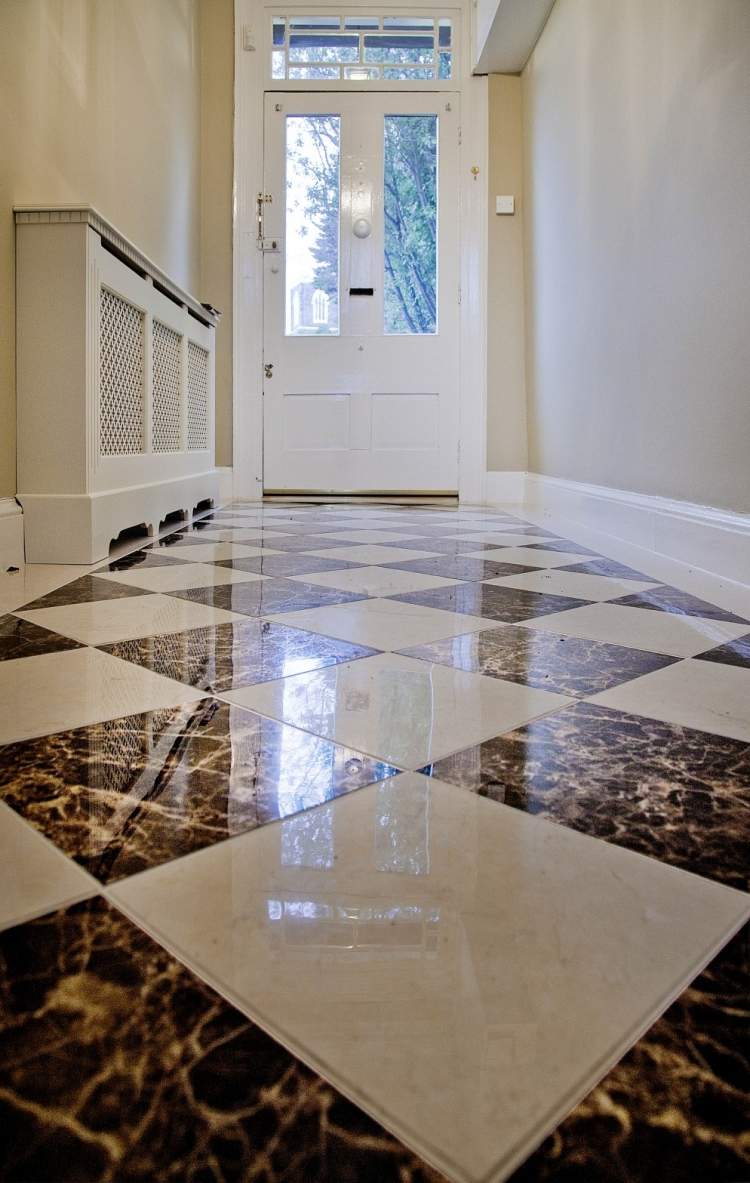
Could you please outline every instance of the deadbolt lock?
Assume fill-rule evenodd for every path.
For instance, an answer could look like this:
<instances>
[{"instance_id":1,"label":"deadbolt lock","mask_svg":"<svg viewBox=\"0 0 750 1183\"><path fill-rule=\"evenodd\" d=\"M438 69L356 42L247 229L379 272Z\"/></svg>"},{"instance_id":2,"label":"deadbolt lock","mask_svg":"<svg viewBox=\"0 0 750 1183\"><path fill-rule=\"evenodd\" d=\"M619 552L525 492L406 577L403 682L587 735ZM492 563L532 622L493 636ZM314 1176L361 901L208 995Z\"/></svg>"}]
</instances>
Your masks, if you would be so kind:
<instances>
[{"instance_id":1,"label":"deadbolt lock","mask_svg":"<svg viewBox=\"0 0 750 1183\"><path fill-rule=\"evenodd\" d=\"M268 378L273 378L273 363L268 363L264 365L265 377Z\"/></svg>"}]
</instances>

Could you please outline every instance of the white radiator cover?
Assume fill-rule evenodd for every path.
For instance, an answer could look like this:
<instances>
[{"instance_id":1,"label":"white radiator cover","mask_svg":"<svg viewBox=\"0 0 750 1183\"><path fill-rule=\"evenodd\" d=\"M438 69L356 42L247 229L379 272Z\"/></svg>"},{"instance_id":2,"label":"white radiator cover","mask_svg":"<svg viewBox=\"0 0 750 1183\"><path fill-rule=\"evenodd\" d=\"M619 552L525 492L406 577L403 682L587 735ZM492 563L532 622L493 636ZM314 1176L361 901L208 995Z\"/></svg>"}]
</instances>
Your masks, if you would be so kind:
<instances>
[{"instance_id":1,"label":"white radiator cover","mask_svg":"<svg viewBox=\"0 0 750 1183\"><path fill-rule=\"evenodd\" d=\"M26 207L15 207L17 302L18 496L24 511L27 563L93 563L107 556L111 541L125 528L144 525L152 535L169 512L189 518L199 502L217 503L220 485L214 457L214 338L218 317L178 286L91 207Z\"/></svg>"}]
</instances>

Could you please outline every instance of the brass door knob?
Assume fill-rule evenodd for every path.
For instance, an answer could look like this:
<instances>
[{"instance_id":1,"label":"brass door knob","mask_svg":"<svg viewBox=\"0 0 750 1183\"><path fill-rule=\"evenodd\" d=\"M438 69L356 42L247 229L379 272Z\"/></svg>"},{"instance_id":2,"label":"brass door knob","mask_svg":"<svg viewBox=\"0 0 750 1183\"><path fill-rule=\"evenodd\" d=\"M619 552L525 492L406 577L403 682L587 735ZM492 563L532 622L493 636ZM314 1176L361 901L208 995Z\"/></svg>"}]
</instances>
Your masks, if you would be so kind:
<instances>
[{"instance_id":1,"label":"brass door knob","mask_svg":"<svg viewBox=\"0 0 750 1183\"><path fill-rule=\"evenodd\" d=\"M265 377L268 378L272 378L273 374L273 363L268 363L264 365Z\"/></svg>"}]
</instances>

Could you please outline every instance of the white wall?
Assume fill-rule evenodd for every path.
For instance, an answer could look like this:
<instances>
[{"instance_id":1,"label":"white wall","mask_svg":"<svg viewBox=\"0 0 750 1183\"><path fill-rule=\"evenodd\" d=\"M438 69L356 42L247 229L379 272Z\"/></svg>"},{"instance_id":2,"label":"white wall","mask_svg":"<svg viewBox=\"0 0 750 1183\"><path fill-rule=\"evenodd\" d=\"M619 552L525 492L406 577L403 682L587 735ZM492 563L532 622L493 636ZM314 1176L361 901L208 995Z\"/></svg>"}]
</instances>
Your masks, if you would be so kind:
<instances>
[{"instance_id":1,"label":"white wall","mask_svg":"<svg viewBox=\"0 0 750 1183\"><path fill-rule=\"evenodd\" d=\"M524 339L524 250L523 227L524 214L521 79L517 76L491 74L488 78L488 190L487 375L487 467L489 471L524 471L527 466L527 437ZM514 195L516 211L514 215L496 215L496 195Z\"/></svg>"},{"instance_id":2,"label":"white wall","mask_svg":"<svg viewBox=\"0 0 750 1183\"><path fill-rule=\"evenodd\" d=\"M523 77L526 169L527 327L530 468L543 474L744 511L750 509L750 0L558 0Z\"/></svg>"},{"instance_id":3,"label":"white wall","mask_svg":"<svg viewBox=\"0 0 750 1183\"><path fill-rule=\"evenodd\" d=\"M13 203L92 203L168 273L199 298L211 301L226 313L217 335L217 461L231 463L231 297L233 0L0 0L0 496L15 493L14 256ZM201 187L201 155L210 174Z\"/></svg>"}]
</instances>

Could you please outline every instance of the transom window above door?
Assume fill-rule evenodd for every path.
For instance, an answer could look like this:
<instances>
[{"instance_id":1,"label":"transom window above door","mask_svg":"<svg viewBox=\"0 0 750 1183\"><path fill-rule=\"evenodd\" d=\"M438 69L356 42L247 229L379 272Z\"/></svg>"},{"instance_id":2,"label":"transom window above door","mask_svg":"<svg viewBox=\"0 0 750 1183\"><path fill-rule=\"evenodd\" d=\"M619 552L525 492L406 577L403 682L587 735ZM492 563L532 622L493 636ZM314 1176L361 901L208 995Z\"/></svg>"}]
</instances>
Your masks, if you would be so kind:
<instances>
[{"instance_id":1,"label":"transom window above door","mask_svg":"<svg viewBox=\"0 0 750 1183\"><path fill-rule=\"evenodd\" d=\"M271 78L275 81L298 81L389 84L397 83L430 84L450 82L454 75L455 38L453 20L448 17L424 15L300 15L273 15L271 25Z\"/></svg>"}]
</instances>

